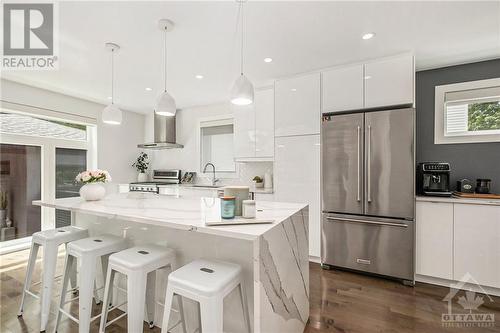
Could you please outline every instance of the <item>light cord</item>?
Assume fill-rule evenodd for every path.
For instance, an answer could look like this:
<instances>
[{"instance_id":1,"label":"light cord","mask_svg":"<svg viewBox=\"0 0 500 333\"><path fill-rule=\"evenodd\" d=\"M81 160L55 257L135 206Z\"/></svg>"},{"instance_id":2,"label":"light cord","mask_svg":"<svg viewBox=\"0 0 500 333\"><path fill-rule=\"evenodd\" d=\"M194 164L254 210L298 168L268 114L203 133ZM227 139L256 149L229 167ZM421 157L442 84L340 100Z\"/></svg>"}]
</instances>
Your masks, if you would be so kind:
<instances>
[{"instance_id":1,"label":"light cord","mask_svg":"<svg viewBox=\"0 0 500 333\"><path fill-rule=\"evenodd\" d=\"M167 27L165 27L164 30L164 69L165 73L164 78L164 90L166 93L167 77Z\"/></svg>"},{"instance_id":2,"label":"light cord","mask_svg":"<svg viewBox=\"0 0 500 333\"><path fill-rule=\"evenodd\" d=\"M244 49L244 25L243 6L243 1L240 0L240 5L239 12L241 28L241 37L240 56L240 72L242 76L243 74L243 63L244 57L243 59Z\"/></svg>"},{"instance_id":3,"label":"light cord","mask_svg":"<svg viewBox=\"0 0 500 333\"><path fill-rule=\"evenodd\" d=\"M114 46L111 51L111 104L114 104Z\"/></svg>"}]
</instances>

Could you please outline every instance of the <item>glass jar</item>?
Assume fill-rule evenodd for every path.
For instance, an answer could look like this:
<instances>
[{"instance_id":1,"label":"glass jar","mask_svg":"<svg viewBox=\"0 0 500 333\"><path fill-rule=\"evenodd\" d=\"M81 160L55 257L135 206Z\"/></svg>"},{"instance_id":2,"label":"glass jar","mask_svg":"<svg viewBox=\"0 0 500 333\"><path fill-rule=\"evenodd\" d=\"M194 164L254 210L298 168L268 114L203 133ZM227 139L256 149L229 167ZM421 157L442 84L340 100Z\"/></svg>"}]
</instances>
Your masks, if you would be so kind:
<instances>
[{"instance_id":1,"label":"glass jar","mask_svg":"<svg viewBox=\"0 0 500 333\"><path fill-rule=\"evenodd\" d=\"M225 196L220 198L221 200L221 217L224 219L231 219L235 217L235 199L237 199L233 196Z\"/></svg>"},{"instance_id":2,"label":"glass jar","mask_svg":"<svg viewBox=\"0 0 500 333\"><path fill-rule=\"evenodd\" d=\"M256 212L255 201L253 200L243 200L242 203L242 209L243 217L246 218L255 218L256 216Z\"/></svg>"}]
</instances>

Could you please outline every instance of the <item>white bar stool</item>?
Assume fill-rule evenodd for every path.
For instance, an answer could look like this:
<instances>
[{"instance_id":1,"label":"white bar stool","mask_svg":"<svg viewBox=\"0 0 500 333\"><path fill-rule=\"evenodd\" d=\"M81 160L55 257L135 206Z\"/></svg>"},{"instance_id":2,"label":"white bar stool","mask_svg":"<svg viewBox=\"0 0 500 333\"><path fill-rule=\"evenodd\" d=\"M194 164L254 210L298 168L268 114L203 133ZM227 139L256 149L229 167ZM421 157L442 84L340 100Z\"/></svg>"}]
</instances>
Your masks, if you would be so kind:
<instances>
[{"instance_id":1,"label":"white bar stool","mask_svg":"<svg viewBox=\"0 0 500 333\"><path fill-rule=\"evenodd\" d=\"M146 245L133 247L117 253L113 254L109 257L109 264L107 272L100 326L99 332L104 333L107 326L120 319L124 316L128 314L127 323L128 331L136 333L143 331L144 311L146 304L147 321L151 329L154 327L154 316L156 300L156 272L160 269L169 267L173 271L176 267L176 262L174 250L158 245L150 244ZM114 279L116 273L120 273L127 276L127 301L110 309L106 306L110 301ZM107 323L107 313L127 303L127 312L122 314L114 319ZM182 304L182 300L178 297L179 311L181 319L178 324L182 324L183 332L186 333L184 314Z\"/></svg>"},{"instance_id":2,"label":"white bar stool","mask_svg":"<svg viewBox=\"0 0 500 333\"><path fill-rule=\"evenodd\" d=\"M96 271L97 259L101 259L103 272L107 272L107 261L109 255L127 248L127 240L117 236L104 234L99 236L82 239L69 243L67 249L60 301L57 313L54 331L56 333L62 313L79 324L79 333L88 333L90 330L90 323L101 316L99 314L91 319L92 300L96 275ZM69 279L70 268L73 266L74 259L77 261L80 280L79 296L66 301L66 296ZM64 305L79 298L79 319L76 318L64 310ZM95 296L97 304L98 301L96 292ZM102 307L106 307L105 303Z\"/></svg>"},{"instance_id":3,"label":"white bar stool","mask_svg":"<svg viewBox=\"0 0 500 333\"><path fill-rule=\"evenodd\" d=\"M28 263L18 316L23 316L25 297L27 294L41 300L41 316L40 331L45 331L47 325L50 312L50 307L51 301L59 246L63 244L88 237L88 230L72 226L63 227L34 233L32 236L31 246ZM40 295L35 294L29 290L31 286L33 272L36 264L37 254L41 245L43 248L43 265ZM72 288L76 287L76 276L74 271L71 276Z\"/></svg>"},{"instance_id":4,"label":"white bar stool","mask_svg":"<svg viewBox=\"0 0 500 333\"><path fill-rule=\"evenodd\" d=\"M162 333L168 333L167 327L169 320L171 304L174 295L179 295L199 302L200 314L200 324L202 333L223 333L223 300L234 288L239 287L239 291L242 307L244 320L247 332L251 332L248 308L245 291L243 285L242 269L239 265L225 262L212 260L198 259L169 274L166 295L162 329Z\"/></svg>"}]
</instances>

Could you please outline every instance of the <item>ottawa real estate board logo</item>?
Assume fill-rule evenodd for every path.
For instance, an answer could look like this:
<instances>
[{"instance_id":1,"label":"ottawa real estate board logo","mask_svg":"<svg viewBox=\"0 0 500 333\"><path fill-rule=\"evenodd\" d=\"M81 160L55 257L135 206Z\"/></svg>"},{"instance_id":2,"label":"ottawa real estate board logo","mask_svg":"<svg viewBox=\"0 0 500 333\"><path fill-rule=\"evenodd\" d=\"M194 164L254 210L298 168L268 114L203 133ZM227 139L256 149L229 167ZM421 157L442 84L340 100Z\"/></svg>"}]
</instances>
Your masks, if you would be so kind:
<instances>
[{"instance_id":1,"label":"ottawa real estate board logo","mask_svg":"<svg viewBox=\"0 0 500 333\"><path fill-rule=\"evenodd\" d=\"M48 2L24 3L17 2L13 3L2 3L3 35L2 70L52 70L58 68L58 45L57 22L56 18L57 10L57 4Z\"/></svg>"}]
</instances>

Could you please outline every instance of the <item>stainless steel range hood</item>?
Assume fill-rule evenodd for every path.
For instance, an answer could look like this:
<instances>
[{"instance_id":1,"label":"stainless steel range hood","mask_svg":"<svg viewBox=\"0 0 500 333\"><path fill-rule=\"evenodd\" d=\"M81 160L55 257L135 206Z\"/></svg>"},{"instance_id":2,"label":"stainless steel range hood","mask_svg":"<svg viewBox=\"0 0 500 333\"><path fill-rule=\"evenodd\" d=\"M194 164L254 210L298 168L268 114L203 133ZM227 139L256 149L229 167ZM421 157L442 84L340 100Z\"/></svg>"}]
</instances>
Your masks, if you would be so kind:
<instances>
[{"instance_id":1,"label":"stainless steel range hood","mask_svg":"<svg viewBox=\"0 0 500 333\"><path fill-rule=\"evenodd\" d=\"M148 149L164 149L183 148L183 145L176 143L176 118L174 115L173 117L161 116L154 114L154 142L141 144L138 144L137 148Z\"/></svg>"}]
</instances>

